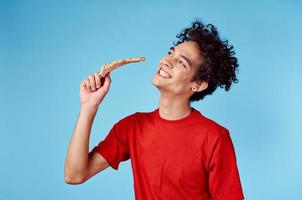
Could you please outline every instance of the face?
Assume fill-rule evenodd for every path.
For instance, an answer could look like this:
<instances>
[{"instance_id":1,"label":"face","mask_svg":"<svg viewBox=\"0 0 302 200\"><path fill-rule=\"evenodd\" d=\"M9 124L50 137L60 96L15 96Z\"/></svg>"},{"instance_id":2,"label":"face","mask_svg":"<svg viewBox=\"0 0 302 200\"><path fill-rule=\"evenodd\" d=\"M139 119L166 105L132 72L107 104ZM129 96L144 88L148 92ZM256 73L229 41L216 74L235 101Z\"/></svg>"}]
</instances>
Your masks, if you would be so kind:
<instances>
[{"instance_id":1,"label":"face","mask_svg":"<svg viewBox=\"0 0 302 200\"><path fill-rule=\"evenodd\" d=\"M156 86L161 92L168 92L173 94L177 96L182 95L189 97L195 92L191 90L196 84L195 82L191 82L192 77L198 69L198 67L202 64L203 60L202 56L200 55L200 51L196 42L190 41L180 44L175 47L171 47L165 56L161 59L156 73L152 79L152 84Z\"/></svg>"}]
</instances>

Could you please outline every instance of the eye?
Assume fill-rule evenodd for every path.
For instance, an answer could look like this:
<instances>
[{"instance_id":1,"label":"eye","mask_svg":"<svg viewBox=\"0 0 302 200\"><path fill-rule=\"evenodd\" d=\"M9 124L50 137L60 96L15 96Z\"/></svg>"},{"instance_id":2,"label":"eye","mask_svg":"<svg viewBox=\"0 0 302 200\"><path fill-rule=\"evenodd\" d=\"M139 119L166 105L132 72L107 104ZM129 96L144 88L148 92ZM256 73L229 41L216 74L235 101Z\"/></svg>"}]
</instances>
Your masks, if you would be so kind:
<instances>
[{"instance_id":1,"label":"eye","mask_svg":"<svg viewBox=\"0 0 302 200\"><path fill-rule=\"evenodd\" d=\"M180 60L179 59L179 63L183 65L183 67L187 68L186 67L186 65Z\"/></svg>"}]
</instances>

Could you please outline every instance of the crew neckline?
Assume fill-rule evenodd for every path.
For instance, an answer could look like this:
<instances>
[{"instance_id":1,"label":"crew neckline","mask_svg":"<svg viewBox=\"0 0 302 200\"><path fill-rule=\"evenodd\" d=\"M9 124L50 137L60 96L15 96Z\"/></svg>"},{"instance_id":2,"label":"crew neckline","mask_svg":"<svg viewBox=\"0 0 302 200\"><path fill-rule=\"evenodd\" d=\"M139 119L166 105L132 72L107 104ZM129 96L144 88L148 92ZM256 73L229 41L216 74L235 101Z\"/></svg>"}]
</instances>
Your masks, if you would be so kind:
<instances>
[{"instance_id":1,"label":"crew neckline","mask_svg":"<svg viewBox=\"0 0 302 200\"><path fill-rule=\"evenodd\" d=\"M197 117L201 115L201 114L199 111L192 107L191 106L191 111L189 115L180 119L172 120L165 119L160 116L159 111L159 107L153 111L157 126L160 127L164 126L167 127L175 128L179 127L188 126L196 123L200 118Z\"/></svg>"}]
</instances>

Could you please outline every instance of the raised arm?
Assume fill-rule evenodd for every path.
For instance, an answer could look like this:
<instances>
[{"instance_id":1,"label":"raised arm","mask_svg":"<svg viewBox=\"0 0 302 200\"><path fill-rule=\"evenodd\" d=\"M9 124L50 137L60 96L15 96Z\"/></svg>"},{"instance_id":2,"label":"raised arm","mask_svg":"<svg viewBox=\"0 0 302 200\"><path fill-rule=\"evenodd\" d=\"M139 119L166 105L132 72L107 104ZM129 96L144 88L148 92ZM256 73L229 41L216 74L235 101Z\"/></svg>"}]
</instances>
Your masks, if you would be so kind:
<instances>
[{"instance_id":1,"label":"raised arm","mask_svg":"<svg viewBox=\"0 0 302 200\"><path fill-rule=\"evenodd\" d=\"M101 171L108 167L108 162L99 154L91 152L89 154L89 141L92 124L96 114L99 106L103 99L106 95L109 90L111 82L110 73L103 79L104 83L101 83L102 78L96 72L94 75L90 75L87 79L83 80L80 85L80 96L81 104L80 111L76 125L68 147L65 163L64 170L64 179L66 183L71 184L79 184L84 182L91 177Z\"/></svg>"}]
</instances>

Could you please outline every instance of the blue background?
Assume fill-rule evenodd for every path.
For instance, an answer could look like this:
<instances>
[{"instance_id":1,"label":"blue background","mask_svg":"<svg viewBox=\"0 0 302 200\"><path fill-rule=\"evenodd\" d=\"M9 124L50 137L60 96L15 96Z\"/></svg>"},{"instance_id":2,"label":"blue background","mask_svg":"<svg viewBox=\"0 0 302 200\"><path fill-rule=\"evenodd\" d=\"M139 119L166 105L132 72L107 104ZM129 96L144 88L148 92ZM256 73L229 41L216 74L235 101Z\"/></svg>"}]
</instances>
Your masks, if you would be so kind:
<instances>
[{"instance_id":1,"label":"blue background","mask_svg":"<svg viewBox=\"0 0 302 200\"><path fill-rule=\"evenodd\" d=\"M94 122L90 142L90 149L106 136L113 124L123 117L137 111L150 111L158 107L159 93L151 83L151 79L161 58L176 39L176 34L197 18L217 26L222 38L228 39L235 49L240 65L238 77L239 83L233 86L228 93L218 87L213 95L191 105L201 112L229 129L236 151L238 165L245 197L252 200L267 199L277 200L290 199L302 199L301 189L302 167L301 127L302 117L301 70L302 34L302 5L300 1L156 1L95 1L91 0L73 1L9 1L2 0L0 4L0 83L1 87L0 102L0 149L0 200L19 199L110 199L114 200L127 199L134 199L133 182L130 161L122 162L118 171L108 168L81 185L69 185L64 182L64 163L67 149L79 112L79 85L84 78L100 69L101 64L120 58L146 56L146 62L133 64L117 70L111 74L112 81L111 88L100 107Z\"/></svg>"}]
</instances>

